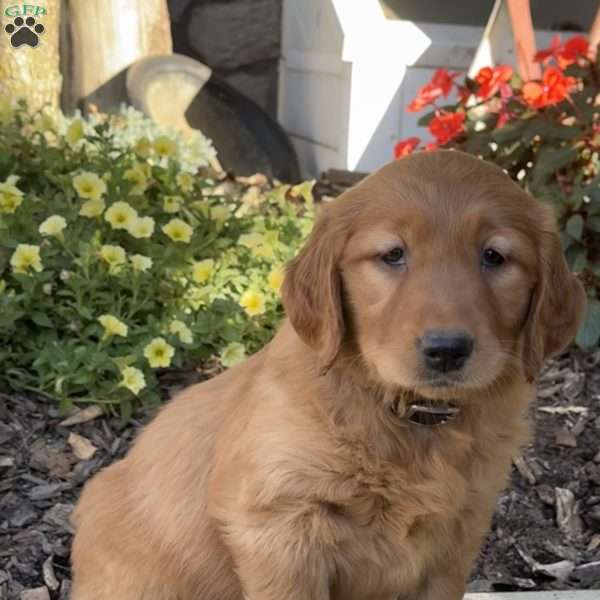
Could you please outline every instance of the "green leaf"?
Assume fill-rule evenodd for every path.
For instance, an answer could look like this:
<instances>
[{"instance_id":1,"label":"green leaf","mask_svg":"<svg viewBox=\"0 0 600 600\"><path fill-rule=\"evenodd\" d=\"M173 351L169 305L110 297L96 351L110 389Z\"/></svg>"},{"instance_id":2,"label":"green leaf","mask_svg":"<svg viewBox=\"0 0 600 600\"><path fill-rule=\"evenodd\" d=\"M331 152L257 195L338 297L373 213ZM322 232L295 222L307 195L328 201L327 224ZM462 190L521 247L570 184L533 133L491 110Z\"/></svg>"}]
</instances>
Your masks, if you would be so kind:
<instances>
[{"instance_id":1,"label":"green leaf","mask_svg":"<svg viewBox=\"0 0 600 600\"><path fill-rule=\"evenodd\" d=\"M48 328L54 328L54 324L50 319L44 312L36 311L31 313L30 317L32 321L36 324L41 327Z\"/></svg>"},{"instance_id":2,"label":"green leaf","mask_svg":"<svg viewBox=\"0 0 600 600\"><path fill-rule=\"evenodd\" d=\"M133 406L131 400L127 398L120 401L119 407L121 420L123 424L127 424L130 420L133 412Z\"/></svg>"},{"instance_id":3,"label":"green leaf","mask_svg":"<svg viewBox=\"0 0 600 600\"><path fill-rule=\"evenodd\" d=\"M586 316L584 322L577 335L576 340L577 345L584 349L592 349L596 347L600 339L600 302L596 299L588 299L588 304Z\"/></svg>"},{"instance_id":4,"label":"green leaf","mask_svg":"<svg viewBox=\"0 0 600 600\"><path fill-rule=\"evenodd\" d=\"M421 116L417 122L418 126L423 127L427 127L432 119L433 119L435 115L435 111L432 111L422 116Z\"/></svg>"},{"instance_id":5,"label":"green leaf","mask_svg":"<svg viewBox=\"0 0 600 600\"><path fill-rule=\"evenodd\" d=\"M532 170L533 174L533 178L531 184L534 189L545 183L550 176L571 163L578 158L578 149L568 146L559 149L544 147L541 149L537 157L537 160Z\"/></svg>"},{"instance_id":6,"label":"green leaf","mask_svg":"<svg viewBox=\"0 0 600 600\"><path fill-rule=\"evenodd\" d=\"M578 241L581 241L582 237L584 223L583 218L580 214L575 214L569 218L566 224L566 230L571 237Z\"/></svg>"},{"instance_id":7,"label":"green leaf","mask_svg":"<svg viewBox=\"0 0 600 600\"><path fill-rule=\"evenodd\" d=\"M522 120L515 121L495 130L492 134L492 139L500 145L520 140L523 132L528 125L530 121L521 119Z\"/></svg>"},{"instance_id":8,"label":"green leaf","mask_svg":"<svg viewBox=\"0 0 600 600\"><path fill-rule=\"evenodd\" d=\"M580 251L576 257L573 263L572 268L573 271L579 273L585 270L587 266L587 252L584 248L584 250Z\"/></svg>"}]
</instances>

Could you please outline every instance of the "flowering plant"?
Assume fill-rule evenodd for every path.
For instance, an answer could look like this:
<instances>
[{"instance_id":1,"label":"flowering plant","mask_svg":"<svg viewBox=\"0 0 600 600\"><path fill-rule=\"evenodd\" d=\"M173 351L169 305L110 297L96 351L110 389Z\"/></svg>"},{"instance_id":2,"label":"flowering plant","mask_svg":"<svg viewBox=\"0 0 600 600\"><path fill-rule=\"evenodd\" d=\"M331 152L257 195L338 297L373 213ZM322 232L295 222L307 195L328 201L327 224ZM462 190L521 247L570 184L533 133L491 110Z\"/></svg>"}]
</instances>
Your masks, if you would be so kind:
<instances>
[{"instance_id":1,"label":"flowering plant","mask_svg":"<svg viewBox=\"0 0 600 600\"><path fill-rule=\"evenodd\" d=\"M536 53L535 60L543 65L542 80L525 82L508 66L484 67L472 79L465 77L463 81L457 81L457 74L439 68L430 83L424 86L408 107L408 112L432 108L418 123L428 128L434 139L423 145L417 136L396 143L395 154L398 158L419 149L428 150L439 147L460 149L497 164L533 195L554 205L559 223L564 250L570 267L581 274L590 296L588 315L576 341L583 347L596 347L600 340L600 172L600 70L598 64L588 58L588 42L581 36L575 36L562 43L557 35L549 48ZM449 98L454 90L457 99L442 106L441 101Z\"/></svg>"},{"instance_id":2,"label":"flowering plant","mask_svg":"<svg viewBox=\"0 0 600 600\"><path fill-rule=\"evenodd\" d=\"M24 106L0 102L0 382L15 390L30 389L57 397L65 410L73 403L97 402L117 407L126 419L135 400L157 400L160 369L181 368L215 357L227 368L267 343L282 315L279 297L283 264L292 257L313 224L311 181L297 186L271 185L260 175L233 182L204 167L215 157L210 142L171 137L131 110L118 116L53 120L39 114L28 116ZM131 138L127 120L134 119L140 138Z\"/></svg>"}]
</instances>

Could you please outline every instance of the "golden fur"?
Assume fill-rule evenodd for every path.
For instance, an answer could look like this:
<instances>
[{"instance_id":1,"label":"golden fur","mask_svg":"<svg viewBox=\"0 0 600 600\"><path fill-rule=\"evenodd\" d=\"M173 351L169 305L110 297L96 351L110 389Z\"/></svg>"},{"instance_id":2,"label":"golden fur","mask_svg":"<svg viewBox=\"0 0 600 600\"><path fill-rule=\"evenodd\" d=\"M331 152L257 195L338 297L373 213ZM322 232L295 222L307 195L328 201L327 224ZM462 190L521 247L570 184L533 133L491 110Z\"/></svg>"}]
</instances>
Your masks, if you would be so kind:
<instances>
[{"instance_id":1,"label":"golden fur","mask_svg":"<svg viewBox=\"0 0 600 600\"><path fill-rule=\"evenodd\" d=\"M388 165L324 208L304 249L288 268L282 294L288 317L273 341L259 353L213 380L191 387L176 397L143 432L126 458L102 471L86 485L74 516L77 530L73 548L73 600L458 600L489 522L498 491L504 486L511 460L526 436L526 407L534 391L532 382L544 359L564 348L572 340L586 303L582 287L566 267L551 212L517 187L497 168L462 153L446 151L414 155ZM423 375L417 339L431 328L462 329L473 335L474 349L459 378L437 387ZM438 427L421 427L401 418L406 403L415 399L451 400L462 407L458 420ZM506 263L493 271L480 267L481 250L490 244L506 257ZM383 264L381 256L400 243L409 258L406 270Z\"/></svg>"}]
</instances>

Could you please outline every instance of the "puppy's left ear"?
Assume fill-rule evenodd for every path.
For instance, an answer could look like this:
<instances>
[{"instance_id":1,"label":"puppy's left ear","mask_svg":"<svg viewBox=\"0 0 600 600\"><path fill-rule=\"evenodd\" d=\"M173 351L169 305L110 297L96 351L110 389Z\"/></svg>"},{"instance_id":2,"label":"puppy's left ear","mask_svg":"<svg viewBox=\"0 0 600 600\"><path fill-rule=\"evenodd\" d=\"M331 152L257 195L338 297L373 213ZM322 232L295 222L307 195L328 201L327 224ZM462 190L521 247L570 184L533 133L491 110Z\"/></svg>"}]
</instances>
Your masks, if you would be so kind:
<instances>
[{"instance_id":1,"label":"puppy's left ear","mask_svg":"<svg viewBox=\"0 0 600 600\"><path fill-rule=\"evenodd\" d=\"M583 285L568 268L558 234L555 230L553 215L552 223L542 235L542 241L540 251L540 276L532 297L524 334L523 359L524 371L528 382L534 380L546 359L564 350L574 338L583 320L587 304L587 298Z\"/></svg>"},{"instance_id":2,"label":"puppy's left ear","mask_svg":"<svg viewBox=\"0 0 600 600\"><path fill-rule=\"evenodd\" d=\"M282 298L287 315L300 338L318 353L322 372L327 372L338 354L345 331L342 304L341 277L338 268L340 249L339 235L325 212L319 217L307 242L296 258L288 264L282 290Z\"/></svg>"}]
</instances>

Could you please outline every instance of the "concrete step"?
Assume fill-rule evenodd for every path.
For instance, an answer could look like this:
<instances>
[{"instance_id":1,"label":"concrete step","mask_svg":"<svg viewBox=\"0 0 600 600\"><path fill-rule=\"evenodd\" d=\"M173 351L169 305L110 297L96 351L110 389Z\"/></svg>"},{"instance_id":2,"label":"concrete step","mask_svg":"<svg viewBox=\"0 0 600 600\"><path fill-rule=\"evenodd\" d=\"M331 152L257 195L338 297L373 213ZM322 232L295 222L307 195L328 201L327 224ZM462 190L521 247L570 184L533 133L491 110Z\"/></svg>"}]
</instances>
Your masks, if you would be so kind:
<instances>
[{"instance_id":1,"label":"concrete step","mask_svg":"<svg viewBox=\"0 0 600 600\"><path fill-rule=\"evenodd\" d=\"M540 592L492 593L483 593L467 594L464 600L600 600L600 590L590 590L588 591L562 591Z\"/></svg>"}]
</instances>

